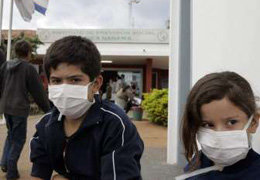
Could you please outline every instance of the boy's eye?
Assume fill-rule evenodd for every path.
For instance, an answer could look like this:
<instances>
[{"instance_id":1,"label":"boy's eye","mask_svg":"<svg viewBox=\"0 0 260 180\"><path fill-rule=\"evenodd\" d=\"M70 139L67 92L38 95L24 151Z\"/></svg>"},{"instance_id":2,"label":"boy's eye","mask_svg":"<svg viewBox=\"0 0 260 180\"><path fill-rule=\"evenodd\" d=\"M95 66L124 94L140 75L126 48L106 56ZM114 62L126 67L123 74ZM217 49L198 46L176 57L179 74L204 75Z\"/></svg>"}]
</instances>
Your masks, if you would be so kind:
<instances>
[{"instance_id":1,"label":"boy's eye","mask_svg":"<svg viewBox=\"0 0 260 180\"><path fill-rule=\"evenodd\" d=\"M51 82L51 84L57 84L61 83L61 80L59 79L52 79Z\"/></svg>"},{"instance_id":2,"label":"boy's eye","mask_svg":"<svg viewBox=\"0 0 260 180\"><path fill-rule=\"evenodd\" d=\"M74 79L70 80L73 82L71 83L76 83L81 82L81 79L76 78L78 79Z\"/></svg>"},{"instance_id":3,"label":"boy's eye","mask_svg":"<svg viewBox=\"0 0 260 180\"><path fill-rule=\"evenodd\" d=\"M235 125L238 121L234 119L230 120L228 120L227 124L230 126Z\"/></svg>"}]
</instances>

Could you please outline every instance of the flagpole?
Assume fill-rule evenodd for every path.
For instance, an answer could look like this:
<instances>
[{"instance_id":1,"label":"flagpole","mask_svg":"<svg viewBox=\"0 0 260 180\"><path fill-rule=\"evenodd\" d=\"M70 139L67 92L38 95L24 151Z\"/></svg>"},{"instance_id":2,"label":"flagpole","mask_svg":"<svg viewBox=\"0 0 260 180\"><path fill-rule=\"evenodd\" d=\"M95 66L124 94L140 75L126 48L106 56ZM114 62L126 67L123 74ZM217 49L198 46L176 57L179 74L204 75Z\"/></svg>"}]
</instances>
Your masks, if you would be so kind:
<instances>
[{"instance_id":1,"label":"flagpole","mask_svg":"<svg viewBox=\"0 0 260 180\"><path fill-rule=\"evenodd\" d=\"M13 8L14 0L11 0L10 9L9 24L8 38L7 53L7 61L9 61L11 56L11 47L12 33L12 29L13 13Z\"/></svg>"},{"instance_id":2,"label":"flagpole","mask_svg":"<svg viewBox=\"0 0 260 180\"><path fill-rule=\"evenodd\" d=\"M4 0L0 0L0 46L2 46L2 26L3 22L2 24L3 18L3 8ZM1 115L2 119L0 119L0 124L5 124L5 122L6 122L3 114Z\"/></svg>"},{"instance_id":3,"label":"flagpole","mask_svg":"<svg viewBox=\"0 0 260 180\"><path fill-rule=\"evenodd\" d=\"M7 61L9 61L11 56L11 48L12 32L12 28L13 12L13 8L14 0L11 0L10 9L9 24L8 38L7 51ZM0 121L0 124L5 124L6 120L5 122L5 118L4 115L1 123Z\"/></svg>"},{"instance_id":4,"label":"flagpole","mask_svg":"<svg viewBox=\"0 0 260 180\"><path fill-rule=\"evenodd\" d=\"M2 24L3 18L3 8L4 0L0 0L0 47L2 44L2 26L3 22Z\"/></svg>"}]
</instances>

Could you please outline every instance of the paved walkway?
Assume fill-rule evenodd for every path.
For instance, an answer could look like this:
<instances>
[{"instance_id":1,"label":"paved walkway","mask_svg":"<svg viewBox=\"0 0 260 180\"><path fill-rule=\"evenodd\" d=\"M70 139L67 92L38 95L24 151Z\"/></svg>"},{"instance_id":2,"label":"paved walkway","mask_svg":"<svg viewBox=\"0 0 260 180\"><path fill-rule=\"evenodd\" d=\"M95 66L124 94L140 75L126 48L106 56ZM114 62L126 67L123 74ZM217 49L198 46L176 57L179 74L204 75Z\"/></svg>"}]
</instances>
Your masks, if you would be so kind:
<instances>
[{"instance_id":1,"label":"paved walkway","mask_svg":"<svg viewBox=\"0 0 260 180\"><path fill-rule=\"evenodd\" d=\"M172 165L168 165L166 162L166 157L167 151L166 153L167 141L167 128L155 125L147 121L134 121L135 124L145 144L145 148L141 163L142 163L142 175L144 180L173 180L176 175L182 174L182 168Z\"/></svg>"},{"instance_id":2,"label":"paved walkway","mask_svg":"<svg viewBox=\"0 0 260 180\"><path fill-rule=\"evenodd\" d=\"M142 172L143 180L173 180L175 176L181 174L181 168L171 165L166 164L166 156L167 134L167 128L158 126L151 123L147 121L133 121L137 128L145 144L145 150L141 161L142 165ZM35 130L34 126L37 121L41 116L31 116L28 121L28 126L27 141L20 158L18 165L21 176L20 180L29 180L29 175L31 164L29 161L29 141L33 134ZM2 156L3 144L4 146L4 141L6 134L6 128L4 125L0 125L0 153ZM0 180L5 180L4 173L0 172Z\"/></svg>"}]
</instances>

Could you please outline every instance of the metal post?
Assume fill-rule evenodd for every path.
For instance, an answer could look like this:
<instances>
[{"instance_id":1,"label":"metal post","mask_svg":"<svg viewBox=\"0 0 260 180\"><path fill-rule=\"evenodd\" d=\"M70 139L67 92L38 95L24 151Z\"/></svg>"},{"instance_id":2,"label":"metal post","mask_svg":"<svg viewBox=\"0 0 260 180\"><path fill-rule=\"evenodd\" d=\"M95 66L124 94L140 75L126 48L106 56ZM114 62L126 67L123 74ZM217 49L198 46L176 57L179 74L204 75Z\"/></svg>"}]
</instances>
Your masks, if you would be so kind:
<instances>
[{"instance_id":1,"label":"metal post","mask_svg":"<svg viewBox=\"0 0 260 180\"><path fill-rule=\"evenodd\" d=\"M130 1L129 4L129 26L131 29L132 25L132 1Z\"/></svg>"},{"instance_id":2,"label":"metal post","mask_svg":"<svg viewBox=\"0 0 260 180\"><path fill-rule=\"evenodd\" d=\"M129 27L134 28L134 18L132 16L132 11L133 3L137 3L136 4L140 3L141 0L130 0L128 4L129 4Z\"/></svg>"},{"instance_id":3,"label":"metal post","mask_svg":"<svg viewBox=\"0 0 260 180\"><path fill-rule=\"evenodd\" d=\"M2 44L2 27L3 21L2 23L3 19L3 10L4 0L0 0L0 47Z\"/></svg>"},{"instance_id":4,"label":"metal post","mask_svg":"<svg viewBox=\"0 0 260 180\"><path fill-rule=\"evenodd\" d=\"M191 0L171 0L171 8L170 31L170 53L169 58L169 89L168 122L168 135L167 158L167 163L172 164L176 164L184 167L185 161L183 154L183 147L181 141L181 119L183 112L186 100L187 95L190 89L191 83L191 24Z\"/></svg>"},{"instance_id":5,"label":"metal post","mask_svg":"<svg viewBox=\"0 0 260 180\"><path fill-rule=\"evenodd\" d=\"M4 0L0 0L0 47L2 44L2 27L3 21L2 23L3 19L3 10ZM6 121L5 120L4 115L2 115L2 119L0 119L0 124L5 124Z\"/></svg>"},{"instance_id":6,"label":"metal post","mask_svg":"<svg viewBox=\"0 0 260 180\"><path fill-rule=\"evenodd\" d=\"M8 38L7 53L7 61L9 61L11 56L11 48L12 32L12 28L13 12L13 8L14 0L11 0L10 9L9 24Z\"/></svg>"}]
</instances>

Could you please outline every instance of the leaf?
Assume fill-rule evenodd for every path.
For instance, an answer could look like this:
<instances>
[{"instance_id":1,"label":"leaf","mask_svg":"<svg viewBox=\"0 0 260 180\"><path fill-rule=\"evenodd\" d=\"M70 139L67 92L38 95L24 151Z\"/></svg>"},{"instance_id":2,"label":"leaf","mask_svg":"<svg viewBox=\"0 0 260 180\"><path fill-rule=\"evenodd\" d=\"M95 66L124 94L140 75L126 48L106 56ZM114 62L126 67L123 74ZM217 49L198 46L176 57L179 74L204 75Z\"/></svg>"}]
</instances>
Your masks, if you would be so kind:
<instances>
[{"instance_id":1,"label":"leaf","mask_svg":"<svg viewBox=\"0 0 260 180\"><path fill-rule=\"evenodd\" d=\"M157 89L153 89L151 93L144 93L144 99L142 103L142 107L147 113L148 117L150 121L164 126L167 126L168 114L168 89L163 89L161 90Z\"/></svg>"}]
</instances>

